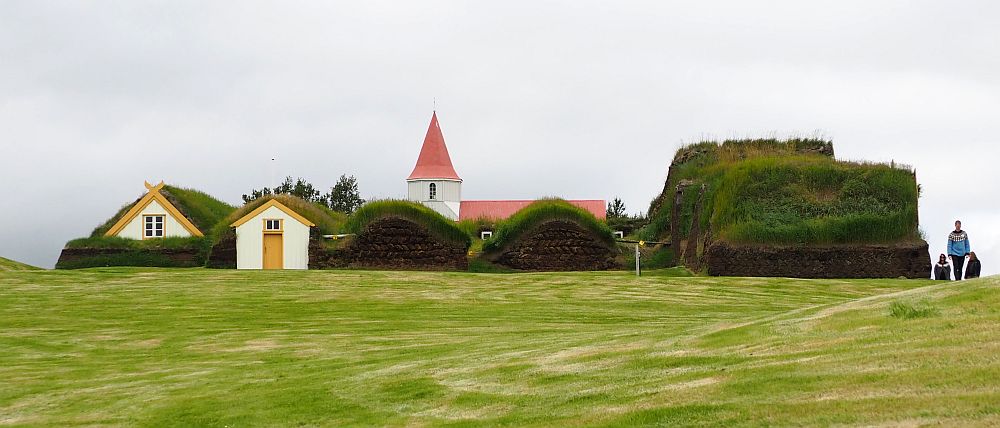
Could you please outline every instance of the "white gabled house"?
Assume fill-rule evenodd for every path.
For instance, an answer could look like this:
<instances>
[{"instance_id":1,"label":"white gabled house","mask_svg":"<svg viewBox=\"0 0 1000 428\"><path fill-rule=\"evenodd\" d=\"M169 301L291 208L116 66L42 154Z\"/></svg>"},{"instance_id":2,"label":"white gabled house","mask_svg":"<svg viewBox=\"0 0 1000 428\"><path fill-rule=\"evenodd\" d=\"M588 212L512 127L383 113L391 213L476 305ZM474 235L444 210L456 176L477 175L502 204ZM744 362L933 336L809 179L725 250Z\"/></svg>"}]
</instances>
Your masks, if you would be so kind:
<instances>
[{"instance_id":1,"label":"white gabled house","mask_svg":"<svg viewBox=\"0 0 1000 428\"><path fill-rule=\"evenodd\" d=\"M142 198L140 198L104 235L138 240L172 237L200 237L204 234L159 191L165 186L162 180L158 185L154 186L147 182L144 183L148 191Z\"/></svg>"},{"instance_id":2,"label":"white gabled house","mask_svg":"<svg viewBox=\"0 0 1000 428\"><path fill-rule=\"evenodd\" d=\"M315 224L278 201L271 199L232 224L236 234L237 269L308 269L309 257L308 253L310 230Z\"/></svg>"}]
</instances>

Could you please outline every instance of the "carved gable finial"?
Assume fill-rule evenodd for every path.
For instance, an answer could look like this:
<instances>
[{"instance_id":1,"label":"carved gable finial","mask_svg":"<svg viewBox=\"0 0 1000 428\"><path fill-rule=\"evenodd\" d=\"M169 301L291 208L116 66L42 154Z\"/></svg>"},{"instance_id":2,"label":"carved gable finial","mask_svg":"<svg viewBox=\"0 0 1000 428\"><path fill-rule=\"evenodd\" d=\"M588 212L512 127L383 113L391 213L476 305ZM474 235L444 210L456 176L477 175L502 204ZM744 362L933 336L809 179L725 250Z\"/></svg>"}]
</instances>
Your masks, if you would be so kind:
<instances>
[{"instance_id":1,"label":"carved gable finial","mask_svg":"<svg viewBox=\"0 0 1000 428\"><path fill-rule=\"evenodd\" d=\"M144 181L144 184L146 188L150 191L158 191L164 187L165 183L161 180L160 183L154 186L149 183L148 181Z\"/></svg>"}]
</instances>

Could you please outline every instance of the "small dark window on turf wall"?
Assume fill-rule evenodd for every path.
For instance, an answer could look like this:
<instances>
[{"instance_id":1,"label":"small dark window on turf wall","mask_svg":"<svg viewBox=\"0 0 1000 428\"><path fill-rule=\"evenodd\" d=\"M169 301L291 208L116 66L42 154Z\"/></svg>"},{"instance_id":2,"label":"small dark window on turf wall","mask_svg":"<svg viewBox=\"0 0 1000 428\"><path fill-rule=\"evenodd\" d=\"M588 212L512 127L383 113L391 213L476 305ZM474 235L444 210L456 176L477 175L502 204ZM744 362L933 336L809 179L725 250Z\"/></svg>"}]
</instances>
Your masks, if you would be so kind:
<instances>
[{"instance_id":1,"label":"small dark window on turf wall","mask_svg":"<svg viewBox=\"0 0 1000 428\"><path fill-rule=\"evenodd\" d=\"M434 183L430 183L429 186L429 199L432 200L436 199L436 184Z\"/></svg>"}]
</instances>

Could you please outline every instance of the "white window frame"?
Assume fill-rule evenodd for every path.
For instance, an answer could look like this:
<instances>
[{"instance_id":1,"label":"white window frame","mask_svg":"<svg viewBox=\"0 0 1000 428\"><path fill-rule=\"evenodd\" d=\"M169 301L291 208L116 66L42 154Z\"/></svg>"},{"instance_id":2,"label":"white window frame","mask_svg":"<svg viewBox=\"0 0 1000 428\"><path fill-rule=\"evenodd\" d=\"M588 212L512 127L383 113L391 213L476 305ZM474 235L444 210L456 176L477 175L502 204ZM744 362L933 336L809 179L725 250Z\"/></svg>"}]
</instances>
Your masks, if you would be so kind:
<instances>
[{"instance_id":1,"label":"white window frame","mask_svg":"<svg viewBox=\"0 0 1000 428\"><path fill-rule=\"evenodd\" d=\"M142 239L153 239L165 237L165 222L166 214L144 214L142 224Z\"/></svg>"},{"instance_id":2,"label":"white window frame","mask_svg":"<svg viewBox=\"0 0 1000 428\"><path fill-rule=\"evenodd\" d=\"M428 188L429 190L429 200L436 200L437 192L437 187L436 183L430 183Z\"/></svg>"},{"instance_id":3,"label":"white window frame","mask_svg":"<svg viewBox=\"0 0 1000 428\"><path fill-rule=\"evenodd\" d=\"M624 237L624 232L622 231L614 231L614 234L615 238L619 239L623 239Z\"/></svg>"},{"instance_id":4,"label":"white window frame","mask_svg":"<svg viewBox=\"0 0 1000 428\"><path fill-rule=\"evenodd\" d=\"M493 233L492 231L482 231L480 232L481 238L481 240L486 240L492 237Z\"/></svg>"},{"instance_id":5,"label":"white window frame","mask_svg":"<svg viewBox=\"0 0 1000 428\"><path fill-rule=\"evenodd\" d=\"M267 233L279 232L283 232L283 219L266 218L268 219L263 219L263 231ZM273 228L272 226L276 226L278 228Z\"/></svg>"}]
</instances>

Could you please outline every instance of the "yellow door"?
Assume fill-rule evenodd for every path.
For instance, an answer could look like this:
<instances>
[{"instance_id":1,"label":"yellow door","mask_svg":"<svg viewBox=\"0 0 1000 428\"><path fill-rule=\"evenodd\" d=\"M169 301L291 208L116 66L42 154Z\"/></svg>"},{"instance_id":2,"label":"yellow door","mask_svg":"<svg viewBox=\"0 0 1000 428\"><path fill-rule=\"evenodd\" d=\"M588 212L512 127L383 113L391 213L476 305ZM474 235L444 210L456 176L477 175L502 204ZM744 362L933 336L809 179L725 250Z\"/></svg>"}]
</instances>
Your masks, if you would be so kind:
<instances>
[{"instance_id":1,"label":"yellow door","mask_svg":"<svg viewBox=\"0 0 1000 428\"><path fill-rule=\"evenodd\" d=\"M283 269L283 234L263 234L263 269Z\"/></svg>"}]
</instances>

